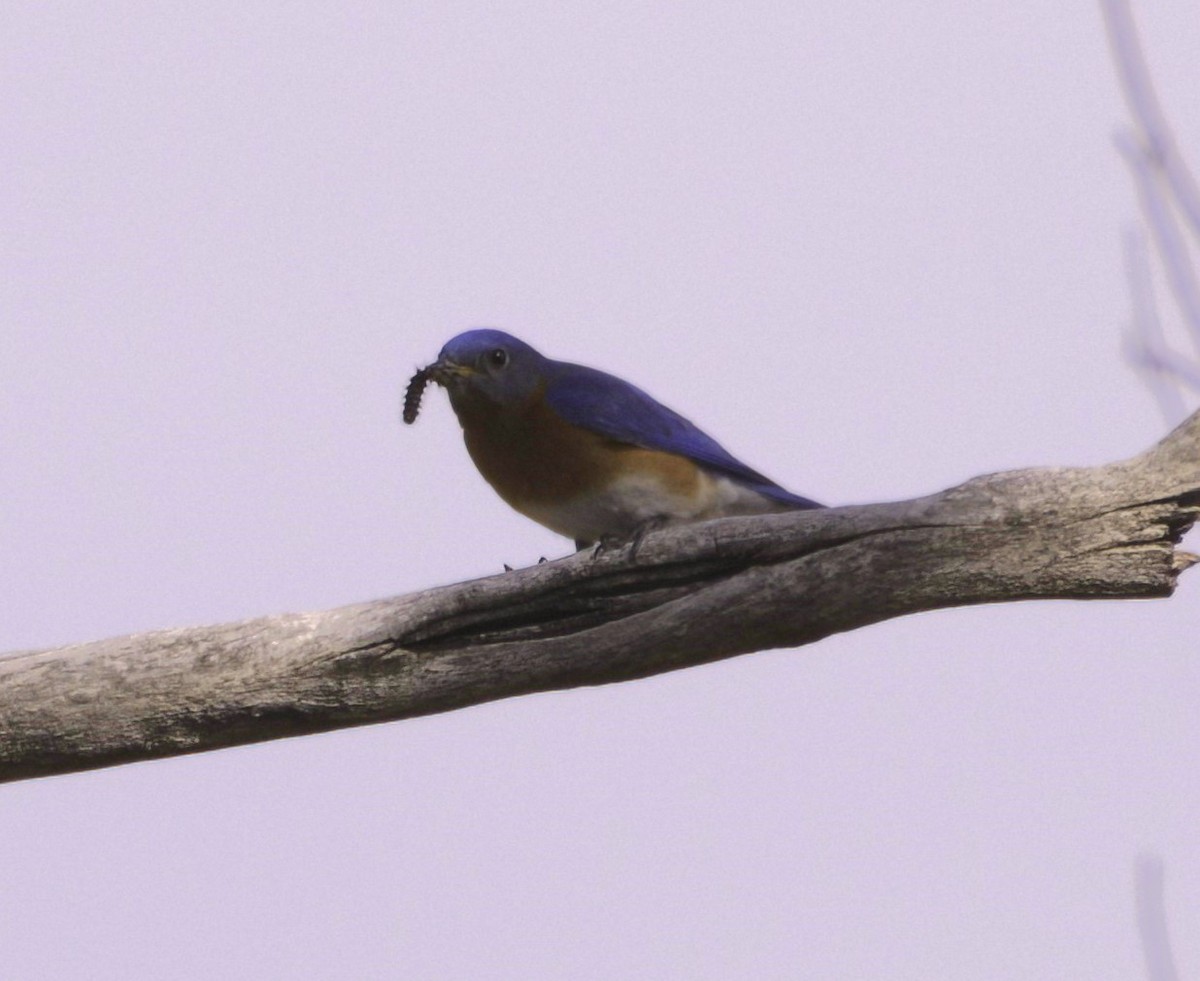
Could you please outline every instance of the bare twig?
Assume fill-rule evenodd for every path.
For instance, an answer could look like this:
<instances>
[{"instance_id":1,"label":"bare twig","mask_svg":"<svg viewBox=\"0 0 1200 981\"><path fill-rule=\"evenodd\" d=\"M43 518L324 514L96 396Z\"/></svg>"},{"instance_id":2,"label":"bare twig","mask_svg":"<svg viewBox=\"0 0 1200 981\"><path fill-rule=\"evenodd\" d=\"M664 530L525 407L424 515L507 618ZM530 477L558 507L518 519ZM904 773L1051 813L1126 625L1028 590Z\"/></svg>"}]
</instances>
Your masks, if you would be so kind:
<instances>
[{"instance_id":1,"label":"bare twig","mask_svg":"<svg viewBox=\"0 0 1200 981\"><path fill-rule=\"evenodd\" d=\"M1166 421L1171 424L1185 415L1184 401L1167 365L1168 358L1175 364L1190 368L1190 363L1169 351L1156 304L1144 235L1131 227L1124 237L1125 263L1133 309L1132 321L1126 337L1127 355L1132 363L1141 370L1157 400ZM1200 372L1197 377L1200 388Z\"/></svg>"},{"instance_id":2,"label":"bare twig","mask_svg":"<svg viewBox=\"0 0 1200 981\"><path fill-rule=\"evenodd\" d=\"M1200 243L1200 187L1179 151L1174 134L1163 112L1148 69L1128 0L1102 0L1101 4L1114 61L1118 69L1124 95L1138 130L1138 134L1146 156L1163 174L1170 188L1170 195L1182 210L1191 233Z\"/></svg>"},{"instance_id":3,"label":"bare twig","mask_svg":"<svg viewBox=\"0 0 1200 981\"><path fill-rule=\"evenodd\" d=\"M1133 129L1119 131L1115 140L1133 175L1142 211L1164 269L1168 285L1193 344L1200 354L1200 286L1185 231L1200 244L1200 188L1180 152L1157 95L1145 61L1128 0L1100 0L1115 65L1133 121ZM1155 394L1165 411L1177 411L1180 418L1183 409L1166 408L1175 400L1165 396L1173 381L1183 381L1196 390L1195 371L1182 369L1187 362L1168 350L1158 318L1137 315L1134 326L1139 335L1129 347L1143 373L1158 380ZM1153 284L1141 285L1142 296L1133 302L1145 314L1147 297L1153 297Z\"/></svg>"},{"instance_id":4,"label":"bare twig","mask_svg":"<svg viewBox=\"0 0 1200 981\"><path fill-rule=\"evenodd\" d=\"M1142 360L1144 365L1162 375L1175 378L1200 390L1200 366L1185 358L1169 350L1162 349L1157 351L1141 348L1136 353L1136 357Z\"/></svg>"},{"instance_id":5,"label":"bare twig","mask_svg":"<svg viewBox=\"0 0 1200 981\"><path fill-rule=\"evenodd\" d=\"M1158 172L1152 164L1152 159L1127 131L1116 134L1116 144L1130 168L1137 188L1144 217L1152 235L1167 278L1168 285L1196 346L1200 351L1200 286L1170 201L1167 197Z\"/></svg>"},{"instance_id":6,"label":"bare twig","mask_svg":"<svg viewBox=\"0 0 1200 981\"><path fill-rule=\"evenodd\" d=\"M1179 981L1179 976L1172 951L1167 927L1164 896L1164 870L1161 858L1151 855L1143 855L1138 858L1135 869L1135 889L1137 920L1148 978L1152 981Z\"/></svg>"}]
</instances>

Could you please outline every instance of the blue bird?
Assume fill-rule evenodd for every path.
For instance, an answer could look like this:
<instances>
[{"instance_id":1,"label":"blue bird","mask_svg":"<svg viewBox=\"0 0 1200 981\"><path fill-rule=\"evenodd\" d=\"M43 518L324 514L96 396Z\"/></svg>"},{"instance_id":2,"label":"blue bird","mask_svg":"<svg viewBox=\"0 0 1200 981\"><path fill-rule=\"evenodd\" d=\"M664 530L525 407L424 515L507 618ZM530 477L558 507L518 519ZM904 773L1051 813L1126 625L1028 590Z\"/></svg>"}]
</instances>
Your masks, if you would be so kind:
<instances>
[{"instance_id":1,"label":"blue bird","mask_svg":"<svg viewBox=\"0 0 1200 981\"><path fill-rule=\"evenodd\" d=\"M573 539L579 549L603 541L637 539L649 527L735 515L755 514L822 507L814 501L792 493L738 460L691 422L626 381L589 367L551 360L517 338L495 329L474 329L455 336L443 347L437 360L414 377L405 406L405 421L414 421L422 388L427 377L445 388L463 431L467 450L482 476L511 507L554 531Z\"/></svg>"}]
</instances>

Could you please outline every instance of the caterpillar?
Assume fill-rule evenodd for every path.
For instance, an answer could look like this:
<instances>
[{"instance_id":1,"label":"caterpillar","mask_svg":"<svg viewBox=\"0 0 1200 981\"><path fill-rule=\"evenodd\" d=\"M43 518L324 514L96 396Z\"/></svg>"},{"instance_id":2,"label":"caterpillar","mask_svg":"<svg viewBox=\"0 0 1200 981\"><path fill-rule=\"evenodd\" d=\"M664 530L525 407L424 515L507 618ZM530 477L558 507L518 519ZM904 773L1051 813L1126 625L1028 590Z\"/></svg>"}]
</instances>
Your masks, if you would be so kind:
<instances>
[{"instance_id":1,"label":"caterpillar","mask_svg":"<svg viewBox=\"0 0 1200 981\"><path fill-rule=\"evenodd\" d=\"M407 387L404 398L402 418L406 424L414 423L419 413L421 399L426 386L430 380L431 374L428 366L418 370L412 377Z\"/></svg>"}]
</instances>

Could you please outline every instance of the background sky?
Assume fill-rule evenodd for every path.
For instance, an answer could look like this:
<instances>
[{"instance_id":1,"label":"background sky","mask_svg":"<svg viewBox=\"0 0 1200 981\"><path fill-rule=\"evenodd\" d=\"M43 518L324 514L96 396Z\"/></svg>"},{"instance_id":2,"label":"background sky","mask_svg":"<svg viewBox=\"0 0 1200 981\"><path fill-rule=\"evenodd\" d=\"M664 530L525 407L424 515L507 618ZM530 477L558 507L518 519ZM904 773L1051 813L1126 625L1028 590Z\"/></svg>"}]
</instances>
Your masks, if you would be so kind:
<instances>
[{"instance_id":1,"label":"background sky","mask_svg":"<svg viewBox=\"0 0 1200 981\"><path fill-rule=\"evenodd\" d=\"M1096 5L1080 2L765 3L214 3L3 3L0 62L0 650L51 646L145 630L325 608L492 573L571 546L508 510L473 471L443 393L431 391L417 426L399 424L403 384L453 333L477 324L507 328L552 356L594 364L637 382L792 490L835 504L907 498L1012 466L1104 463L1143 450L1166 431L1153 399L1119 354L1129 303L1120 243L1137 201L1109 137L1125 116ZM1134 978L1144 976L1134 908L1134 864L1143 851L1163 857L1168 920L1182 977L1200 977L1200 577L1193 572L1170 601L1024 604L917 615L820 642L618 686L522 698L418 720L0 787L0 976L17 979L381 978ZM1200 11L1182 0L1137 7L1159 88L1184 146L1200 160Z\"/></svg>"}]
</instances>

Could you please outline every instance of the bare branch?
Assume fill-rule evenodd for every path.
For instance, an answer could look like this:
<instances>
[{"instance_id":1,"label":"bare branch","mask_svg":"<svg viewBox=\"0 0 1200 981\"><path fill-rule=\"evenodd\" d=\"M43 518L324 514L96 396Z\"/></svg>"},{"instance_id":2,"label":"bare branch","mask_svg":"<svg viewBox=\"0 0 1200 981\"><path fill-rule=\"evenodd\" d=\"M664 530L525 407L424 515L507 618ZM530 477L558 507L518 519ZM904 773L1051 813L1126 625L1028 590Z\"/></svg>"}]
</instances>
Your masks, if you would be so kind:
<instances>
[{"instance_id":1,"label":"bare branch","mask_svg":"<svg viewBox=\"0 0 1200 981\"><path fill-rule=\"evenodd\" d=\"M1173 210L1160 185L1157 173L1143 147L1126 132L1117 133L1116 142L1133 175L1138 192L1140 204L1165 270L1168 284L1196 346L1200 351L1200 286L1193 268L1185 239L1181 233Z\"/></svg>"},{"instance_id":2,"label":"bare branch","mask_svg":"<svg viewBox=\"0 0 1200 981\"><path fill-rule=\"evenodd\" d=\"M1116 142L1133 175L1145 221L1149 227L1171 291L1196 350L1200 353L1200 286L1192 258L1179 218L1196 242L1200 243L1200 189L1180 151L1164 114L1148 70L1127 0L1100 0L1110 44L1125 98L1134 121L1134 129L1117 133ZM1168 380L1169 376L1200 391L1195 379L1200 369L1168 350L1158 319L1140 315L1135 318L1136 339L1132 343L1133 356L1154 386L1156 396L1165 412L1182 414L1178 396ZM1144 288L1140 313L1145 314L1145 297L1153 297L1153 287ZM1140 303L1135 295L1135 310Z\"/></svg>"},{"instance_id":3,"label":"bare branch","mask_svg":"<svg viewBox=\"0 0 1200 981\"><path fill-rule=\"evenodd\" d=\"M667 529L647 535L632 562L624 550L580 555L504 575L321 613L270 617L232 625L170 630L0 659L0 782L433 713L526 693L629 680L763 649L804 645L834 633L914 612L958 605L1036 598L1166 597L1195 557L1175 548L1200 511L1200 412L1145 454L1125 462L1097 468L1027 470L982 477L937 495L907 502L722 520Z\"/></svg>"},{"instance_id":4,"label":"bare branch","mask_svg":"<svg viewBox=\"0 0 1200 981\"><path fill-rule=\"evenodd\" d=\"M1163 175L1170 189L1170 194L1182 210L1192 234L1200 243L1200 187L1178 150L1174 135L1163 112L1142 51L1136 27L1127 0L1102 0L1101 4L1111 49L1119 74L1124 95L1138 130L1139 139L1146 157Z\"/></svg>"},{"instance_id":5,"label":"bare branch","mask_svg":"<svg viewBox=\"0 0 1200 981\"><path fill-rule=\"evenodd\" d=\"M1153 370L1161 376L1173 377L1195 388L1200 391L1200 366L1170 350L1162 349L1156 351L1145 348L1139 348L1134 353L1136 357L1146 367Z\"/></svg>"},{"instance_id":6,"label":"bare branch","mask_svg":"<svg viewBox=\"0 0 1200 981\"><path fill-rule=\"evenodd\" d=\"M1132 321L1126 337L1127 358L1144 374L1168 424L1173 424L1185 415L1185 405L1177 385L1179 374L1170 367L1189 371L1192 367L1186 360L1169 350L1156 303L1144 235L1131 227L1124 236L1124 257L1133 310ZM1196 374L1196 385L1200 390L1200 370Z\"/></svg>"},{"instance_id":7,"label":"bare branch","mask_svg":"<svg viewBox=\"0 0 1200 981\"><path fill-rule=\"evenodd\" d=\"M1135 888L1137 920L1148 977L1152 981L1179 981L1179 975L1171 948L1166 919L1164 896L1164 871L1161 859L1157 856L1143 855L1138 858L1135 869Z\"/></svg>"}]
</instances>

